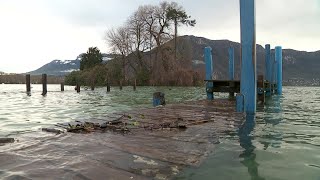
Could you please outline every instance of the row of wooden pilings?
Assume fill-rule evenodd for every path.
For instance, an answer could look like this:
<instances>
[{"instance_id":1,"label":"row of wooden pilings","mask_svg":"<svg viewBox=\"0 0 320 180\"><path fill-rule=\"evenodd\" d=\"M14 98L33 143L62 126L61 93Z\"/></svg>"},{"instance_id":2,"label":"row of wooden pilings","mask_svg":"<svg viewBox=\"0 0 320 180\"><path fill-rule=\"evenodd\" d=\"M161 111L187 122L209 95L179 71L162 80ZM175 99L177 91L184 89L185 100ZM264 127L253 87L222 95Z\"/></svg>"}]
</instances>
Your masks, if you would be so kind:
<instances>
[{"instance_id":1,"label":"row of wooden pilings","mask_svg":"<svg viewBox=\"0 0 320 180\"><path fill-rule=\"evenodd\" d=\"M42 74L42 95L44 96L46 95L48 91L47 86L47 74ZM32 75L28 74L26 76L26 91L28 95L31 95L31 76ZM109 79L107 79L107 92L110 92L111 89ZM77 83L75 89L77 93L80 93L80 85L81 84ZM133 86L133 90L136 91L136 87L137 85L136 80L135 78ZM123 88L123 84L121 80L119 84L120 90L124 89ZM64 85L63 81L60 85L61 87L61 91L64 91ZM94 90L95 88L95 86L93 85L91 85L91 90Z\"/></svg>"}]
</instances>

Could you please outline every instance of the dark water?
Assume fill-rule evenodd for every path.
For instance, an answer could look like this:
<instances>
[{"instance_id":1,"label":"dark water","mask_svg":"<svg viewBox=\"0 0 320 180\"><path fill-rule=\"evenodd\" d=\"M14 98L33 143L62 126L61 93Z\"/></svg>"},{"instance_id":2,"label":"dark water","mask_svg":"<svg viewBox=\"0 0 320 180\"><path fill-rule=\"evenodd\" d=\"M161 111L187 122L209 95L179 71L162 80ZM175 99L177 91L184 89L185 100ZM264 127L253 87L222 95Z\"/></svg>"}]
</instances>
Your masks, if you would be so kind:
<instances>
[{"instance_id":1,"label":"dark water","mask_svg":"<svg viewBox=\"0 0 320 180\"><path fill-rule=\"evenodd\" d=\"M305 179L320 179L320 88L312 87L284 87L283 97L274 96L264 108L259 105L256 117L247 117L247 121L238 129L233 132L227 132L220 136L220 143L216 147L214 151L200 167L194 168L187 168L178 175L177 179ZM47 127L59 122L66 122L80 119L103 118L114 112L129 110L138 107L151 107L152 93L158 90L165 92L168 103L181 102L188 100L197 100L205 98L204 88L181 87L177 88L161 87L157 88L151 87L139 87L137 91L132 91L132 87L126 87L122 92L115 88L108 95L105 88L99 88L94 92L84 90L79 94L75 93L72 87L66 87L66 92L59 92L59 86L53 85L48 87L49 91L47 97L41 97L41 86L33 85L32 96L28 96L24 93L25 87L21 85L0 85L0 137L13 137L21 140L25 137L39 136L39 128ZM14 148L15 144L0 146L0 154L10 148ZM0 165L0 179L2 170Z\"/></svg>"},{"instance_id":2,"label":"dark water","mask_svg":"<svg viewBox=\"0 0 320 180\"><path fill-rule=\"evenodd\" d=\"M194 169L187 169L182 173L178 179L281 179L320 179L320 88L316 87L284 87L283 97L275 96L267 102L265 107L258 107L258 111L255 117L247 117L247 121L236 132L227 133L219 138L221 143L217 147L215 152L198 168Z\"/></svg>"}]
</instances>

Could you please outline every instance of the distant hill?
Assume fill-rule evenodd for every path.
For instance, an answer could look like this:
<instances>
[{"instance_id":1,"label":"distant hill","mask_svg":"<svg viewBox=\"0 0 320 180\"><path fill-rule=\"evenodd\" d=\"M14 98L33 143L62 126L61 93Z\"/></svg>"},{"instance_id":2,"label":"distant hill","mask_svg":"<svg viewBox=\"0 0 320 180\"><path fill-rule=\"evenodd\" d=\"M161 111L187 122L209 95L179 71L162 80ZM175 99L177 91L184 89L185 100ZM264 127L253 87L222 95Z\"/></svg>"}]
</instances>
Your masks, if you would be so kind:
<instances>
[{"instance_id":1,"label":"distant hill","mask_svg":"<svg viewBox=\"0 0 320 180\"><path fill-rule=\"evenodd\" d=\"M228 79L228 47L235 47L235 78L240 80L240 43L234 42L227 40L211 40L206 38L193 36L182 36L178 38L178 47L177 51L181 55L180 60L182 57L181 65L186 64L185 62L193 63L193 69L199 71L200 79L204 79L205 64L203 54L204 48L211 45L213 54L214 78L217 79ZM320 86L320 51L313 52L299 51L291 49L283 49L283 76L284 84L289 85L313 85ZM54 60L49 63L30 73L34 75L38 75L44 73L51 75L62 76L67 74L75 70L79 70L80 64L80 55L74 60L67 60L63 61L59 60ZM258 74L264 74L265 51L263 46L257 44L256 50L257 56L257 70ZM104 58L104 63L115 57L115 55L109 54L103 54ZM149 52L144 53L145 62L149 62L150 52ZM173 48L173 40L163 45ZM151 54L155 53L152 49ZM128 60L131 59L129 55ZM275 45L271 45L273 48ZM273 54L274 50L272 50Z\"/></svg>"},{"instance_id":2,"label":"distant hill","mask_svg":"<svg viewBox=\"0 0 320 180\"><path fill-rule=\"evenodd\" d=\"M70 73L70 72L79 70L80 66L81 54L74 60L54 60L33 71L29 72L28 73L32 75L39 75L45 73L49 75L59 76L63 76ZM111 54L102 54L103 56L103 61L104 63L113 58L115 56Z\"/></svg>"},{"instance_id":3,"label":"distant hill","mask_svg":"<svg viewBox=\"0 0 320 180\"><path fill-rule=\"evenodd\" d=\"M204 47L208 46L212 46L214 73L216 79L228 79L228 47L234 47L235 51L235 75L236 79L240 79L240 43L234 42L227 40L210 40L202 37L188 36L182 36L178 38L179 45L177 50L184 53L184 54L188 53L192 57L192 61L195 68L200 68L204 72L205 63L203 55ZM283 49L283 79L285 84L290 85L320 85L320 51L312 52L301 51L297 51L292 49ZM258 74L264 74L265 53L265 49L261 45L257 44L256 50L257 56L257 70ZM186 51L186 45L189 46ZM273 47L276 45L270 45ZM274 50L271 51L274 53Z\"/></svg>"},{"instance_id":4,"label":"distant hill","mask_svg":"<svg viewBox=\"0 0 320 180\"><path fill-rule=\"evenodd\" d=\"M80 60L63 60L65 61L59 60L54 60L44 65L38 69L27 73L29 73L32 75L39 75L45 73L49 75L62 76L67 74L73 71L79 70L80 64Z\"/></svg>"}]
</instances>

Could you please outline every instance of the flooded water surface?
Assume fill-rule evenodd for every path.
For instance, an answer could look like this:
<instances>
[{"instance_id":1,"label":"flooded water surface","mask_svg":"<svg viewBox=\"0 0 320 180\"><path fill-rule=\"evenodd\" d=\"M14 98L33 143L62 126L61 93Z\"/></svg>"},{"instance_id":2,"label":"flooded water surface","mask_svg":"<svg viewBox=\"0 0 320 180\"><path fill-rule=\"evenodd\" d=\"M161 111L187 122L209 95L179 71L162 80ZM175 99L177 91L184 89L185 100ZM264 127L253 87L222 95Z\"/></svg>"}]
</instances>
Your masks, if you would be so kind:
<instances>
[{"instance_id":1,"label":"flooded water surface","mask_svg":"<svg viewBox=\"0 0 320 180\"><path fill-rule=\"evenodd\" d=\"M151 166L156 162L136 156L128 157L124 154L118 154L114 156L115 152L111 152L113 147L108 152L104 152L99 145L108 145L107 137L96 136L88 134L71 136L67 134L57 135L41 132L40 128L53 126L58 123L87 119L103 119L116 112L124 112L134 109L152 106L152 92L161 91L165 93L167 103L176 103L188 101L200 100L206 98L204 88L198 87L138 87L136 92L130 87L125 87L121 92L118 87L112 88L110 93L106 93L106 88L98 88L94 91L83 90L78 95L72 87L65 86L65 92L60 92L60 85L49 85L47 97L41 96L41 85L33 85L31 96L27 96L24 85L0 85L0 137L12 137L19 141L13 143L0 145L0 179L6 178L13 179L26 178L26 174L43 179L87 179L76 172L85 171L91 168L95 168L97 172L89 176L93 179L109 179L105 177L100 177L99 172L108 171L112 180L112 174L120 173L115 169L102 169L108 167L100 165L107 161L119 169L128 167L126 160L131 158L135 161L144 161ZM265 107L258 106L258 111L255 117L248 116L241 126L219 134L219 143L215 145L213 150L198 167L185 166L181 169L165 164L160 165L164 167L168 166L171 171L177 172L173 179L297 179L320 179L320 87L284 87L283 96L274 96L266 103ZM148 179L143 176L132 176L133 179ZM64 147L58 142L68 142ZM86 137L87 141L81 141L81 136ZM108 154L113 154L112 158L106 158ZM134 169L128 175L136 173ZM57 175L61 173L61 177L51 177ZM59 151L51 151L54 147ZM217 95L219 99L224 95ZM83 168L86 163L88 168ZM112 135L108 135L112 141ZM123 176L117 176L119 180ZM161 176L156 178L161 180Z\"/></svg>"}]
</instances>

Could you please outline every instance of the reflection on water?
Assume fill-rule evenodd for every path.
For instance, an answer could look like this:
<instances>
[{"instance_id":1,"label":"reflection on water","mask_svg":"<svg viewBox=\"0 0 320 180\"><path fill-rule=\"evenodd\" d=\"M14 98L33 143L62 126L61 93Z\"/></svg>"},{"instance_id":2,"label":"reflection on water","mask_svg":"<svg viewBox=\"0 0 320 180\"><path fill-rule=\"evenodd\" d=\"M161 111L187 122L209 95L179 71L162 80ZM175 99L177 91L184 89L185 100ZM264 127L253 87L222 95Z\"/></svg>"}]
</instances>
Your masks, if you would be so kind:
<instances>
[{"instance_id":1,"label":"reflection on water","mask_svg":"<svg viewBox=\"0 0 320 180\"><path fill-rule=\"evenodd\" d=\"M198 168L190 168L184 171L177 179L202 179L206 180L215 179L288 179L320 179L320 118L320 88L316 87L285 87L283 96L274 96L266 101L266 106L257 106L257 112L255 116L247 116L245 121L238 128L237 132L226 132L220 136L220 143L216 148L215 152Z\"/></svg>"},{"instance_id":2,"label":"reflection on water","mask_svg":"<svg viewBox=\"0 0 320 180\"><path fill-rule=\"evenodd\" d=\"M176 179L250 179L320 179L320 95L320 87L284 87L283 96L274 96L266 102L266 106L258 106L256 116L247 116L245 121L238 127L238 123L234 123L234 131L226 131L218 136L220 144L216 145L214 151L203 164L196 168L186 168ZM94 91L83 91L79 94L75 93L72 87L67 87L65 92L59 92L59 86L48 86L49 91L47 97L41 97L41 86L34 85L31 96L27 96L24 91L25 86L17 86L0 85L0 96L1 102L0 115L0 136L22 137L24 133L39 131L39 127L46 127L52 124L86 118L106 118L114 112L128 110L139 107L151 107L152 93L156 91L163 91L166 95L166 102L171 103L192 100L205 99L205 93L203 88L189 88L183 87L179 88L157 87L139 87L137 91L132 91L132 87L126 87L121 91L114 87L108 94L105 88L98 88Z\"/></svg>"},{"instance_id":3,"label":"reflection on water","mask_svg":"<svg viewBox=\"0 0 320 180\"><path fill-rule=\"evenodd\" d=\"M253 143L254 137L253 131L255 126L256 120L256 115L248 114L245 121L240 127L238 131L239 141L240 146L243 148L243 152L239 156L240 161L248 170L248 172L252 180L262 180L266 179L259 175L259 164L256 160L257 156L255 152L256 147ZM281 122L281 114L282 110L281 105L281 96L274 96L267 99L266 103L266 107L262 106L258 107L266 114L271 113L278 113L277 115L270 118L265 119L265 125L272 124L270 125L275 126ZM273 147L280 148L281 140L282 140L282 136L281 132L277 132L265 138L276 140L271 143L267 141L259 141L263 146L265 151L270 145Z\"/></svg>"},{"instance_id":4,"label":"reflection on water","mask_svg":"<svg viewBox=\"0 0 320 180\"><path fill-rule=\"evenodd\" d=\"M239 156L239 158L244 160L239 161L248 168L248 172L253 180L260 180L265 178L260 177L258 171L259 164L256 161L256 155L254 151L255 150L255 146L254 146L252 141L254 137L253 138L252 132L254 128L255 124L255 115L246 115L246 120L243 124L239 129L239 133L238 131L240 145L244 150Z\"/></svg>"}]
</instances>

